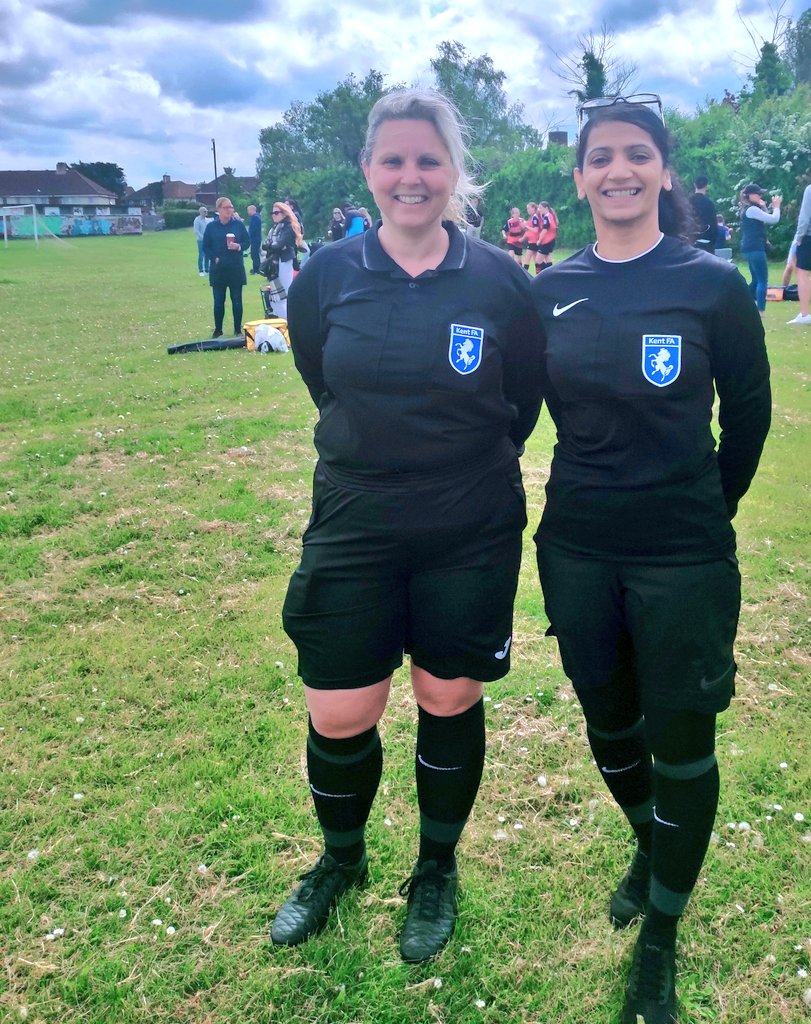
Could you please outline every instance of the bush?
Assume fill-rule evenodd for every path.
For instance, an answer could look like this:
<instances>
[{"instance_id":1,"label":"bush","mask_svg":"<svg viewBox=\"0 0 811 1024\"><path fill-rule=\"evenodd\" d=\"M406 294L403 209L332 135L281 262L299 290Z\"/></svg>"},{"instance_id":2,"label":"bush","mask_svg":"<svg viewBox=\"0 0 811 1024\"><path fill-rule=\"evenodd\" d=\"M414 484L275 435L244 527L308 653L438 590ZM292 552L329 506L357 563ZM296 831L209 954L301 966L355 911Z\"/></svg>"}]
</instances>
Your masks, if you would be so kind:
<instances>
[{"instance_id":1,"label":"bush","mask_svg":"<svg viewBox=\"0 0 811 1024\"><path fill-rule=\"evenodd\" d=\"M516 205L526 217L526 202L549 202L557 216L559 225L558 244L568 248L579 248L593 240L594 233L588 205L577 200L572 174L575 148L553 145L544 149L529 150L509 156L495 173L484 165L486 181L489 169L490 184L484 196L485 238L496 244L502 244L501 227L508 217L510 208Z\"/></svg>"},{"instance_id":2,"label":"bush","mask_svg":"<svg viewBox=\"0 0 811 1024\"><path fill-rule=\"evenodd\" d=\"M197 213L197 209L166 209L163 215L166 229L174 229L187 228L192 226Z\"/></svg>"}]
</instances>

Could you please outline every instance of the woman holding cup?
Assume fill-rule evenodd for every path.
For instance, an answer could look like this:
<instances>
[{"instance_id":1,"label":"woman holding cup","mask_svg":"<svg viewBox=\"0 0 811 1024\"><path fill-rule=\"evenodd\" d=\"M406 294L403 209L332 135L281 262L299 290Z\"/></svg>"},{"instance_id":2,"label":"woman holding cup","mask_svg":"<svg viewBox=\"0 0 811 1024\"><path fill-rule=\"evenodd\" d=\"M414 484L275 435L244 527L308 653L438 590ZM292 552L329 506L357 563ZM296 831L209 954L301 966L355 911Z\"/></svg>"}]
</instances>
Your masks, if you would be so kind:
<instances>
[{"instance_id":1,"label":"woman holding cup","mask_svg":"<svg viewBox=\"0 0 811 1024\"><path fill-rule=\"evenodd\" d=\"M203 238L203 251L209 263L209 280L213 291L214 313L214 323L213 338L221 337L225 306L226 291L230 291L235 336L241 333L243 309L242 290L247 282L244 266L243 252L250 249L250 238L244 223L236 217L233 205L227 197L222 196L217 199L215 206L217 217L207 225Z\"/></svg>"}]
</instances>

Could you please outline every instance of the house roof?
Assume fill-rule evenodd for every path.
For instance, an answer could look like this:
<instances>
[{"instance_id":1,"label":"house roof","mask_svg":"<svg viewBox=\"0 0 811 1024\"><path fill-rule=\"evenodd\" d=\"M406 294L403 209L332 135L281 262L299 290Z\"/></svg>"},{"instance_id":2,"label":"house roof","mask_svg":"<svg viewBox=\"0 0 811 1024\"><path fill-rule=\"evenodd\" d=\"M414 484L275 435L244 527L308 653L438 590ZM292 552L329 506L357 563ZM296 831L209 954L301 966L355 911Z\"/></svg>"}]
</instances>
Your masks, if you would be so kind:
<instances>
[{"instance_id":1,"label":"house roof","mask_svg":"<svg viewBox=\"0 0 811 1024\"><path fill-rule=\"evenodd\" d=\"M250 194L256 191L261 180L256 176L234 176L232 180L238 185L245 194ZM222 193L223 187L228 185L229 179L225 174L217 176L215 189L215 179L201 185L198 191L201 193L215 193L215 191Z\"/></svg>"},{"instance_id":2,"label":"house roof","mask_svg":"<svg viewBox=\"0 0 811 1024\"><path fill-rule=\"evenodd\" d=\"M161 181L151 182L139 189L129 191L125 196L126 201L135 203L141 200L159 202L172 199L183 200L195 200L196 194L198 190L196 185L177 180L171 180L167 174Z\"/></svg>"},{"instance_id":3,"label":"house roof","mask_svg":"<svg viewBox=\"0 0 811 1024\"><path fill-rule=\"evenodd\" d=\"M194 199L197 191L197 185L187 183L180 181L170 181L163 181L163 193L164 199L182 199L187 200Z\"/></svg>"},{"instance_id":4,"label":"house roof","mask_svg":"<svg viewBox=\"0 0 811 1024\"><path fill-rule=\"evenodd\" d=\"M97 184L78 171L69 168L64 171L44 170L0 171L0 196L31 196L39 194L45 196L74 196L83 195L97 196L101 199L117 198L115 193Z\"/></svg>"}]
</instances>

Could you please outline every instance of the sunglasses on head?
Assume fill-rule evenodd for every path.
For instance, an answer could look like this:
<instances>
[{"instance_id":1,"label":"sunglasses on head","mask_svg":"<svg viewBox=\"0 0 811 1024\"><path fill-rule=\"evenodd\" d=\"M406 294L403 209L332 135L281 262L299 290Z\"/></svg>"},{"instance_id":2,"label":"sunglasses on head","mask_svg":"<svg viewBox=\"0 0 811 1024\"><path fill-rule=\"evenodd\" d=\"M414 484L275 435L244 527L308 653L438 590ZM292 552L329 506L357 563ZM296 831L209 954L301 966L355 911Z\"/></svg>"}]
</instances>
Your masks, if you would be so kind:
<instances>
[{"instance_id":1,"label":"sunglasses on head","mask_svg":"<svg viewBox=\"0 0 811 1024\"><path fill-rule=\"evenodd\" d=\"M626 96L619 96L597 97L589 99L578 105L577 111L578 117L578 135L581 131L583 125L589 118L594 113L619 104L625 104L629 106L641 106L651 108L657 115L664 125L665 122L661 97L657 94L649 93L639 93Z\"/></svg>"}]
</instances>

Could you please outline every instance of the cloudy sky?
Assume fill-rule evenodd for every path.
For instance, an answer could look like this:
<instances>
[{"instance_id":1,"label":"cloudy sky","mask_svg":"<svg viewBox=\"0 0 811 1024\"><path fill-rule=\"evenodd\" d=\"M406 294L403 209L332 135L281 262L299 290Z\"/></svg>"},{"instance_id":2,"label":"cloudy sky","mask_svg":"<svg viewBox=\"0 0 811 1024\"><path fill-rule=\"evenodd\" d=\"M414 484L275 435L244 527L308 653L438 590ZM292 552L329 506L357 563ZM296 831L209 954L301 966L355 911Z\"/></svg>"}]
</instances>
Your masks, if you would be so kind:
<instances>
[{"instance_id":1,"label":"cloudy sky","mask_svg":"<svg viewBox=\"0 0 811 1024\"><path fill-rule=\"evenodd\" d=\"M254 174L260 128L276 123L293 100L308 101L352 72L362 78L371 67L384 73L387 83L431 84L430 60L441 40L459 40L471 55L489 54L497 68L505 72L509 101L524 103L526 121L540 127L572 128L573 104L553 70L557 53L576 53L576 39L607 25L616 36L612 56L638 65L635 89L661 92L666 103L690 112L708 96L721 97L725 87L736 92L757 54L744 22L754 37L772 38L774 7L768 0L562 0L553 3L471 0L237 0L0 0L0 169L54 169L57 161L110 161L120 165L135 189L166 174L193 184L213 177L211 140L216 138L218 167L233 166L238 174ZM809 5L809 0L784 0L783 13L796 19Z\"/></svg>"}]
</instances>

